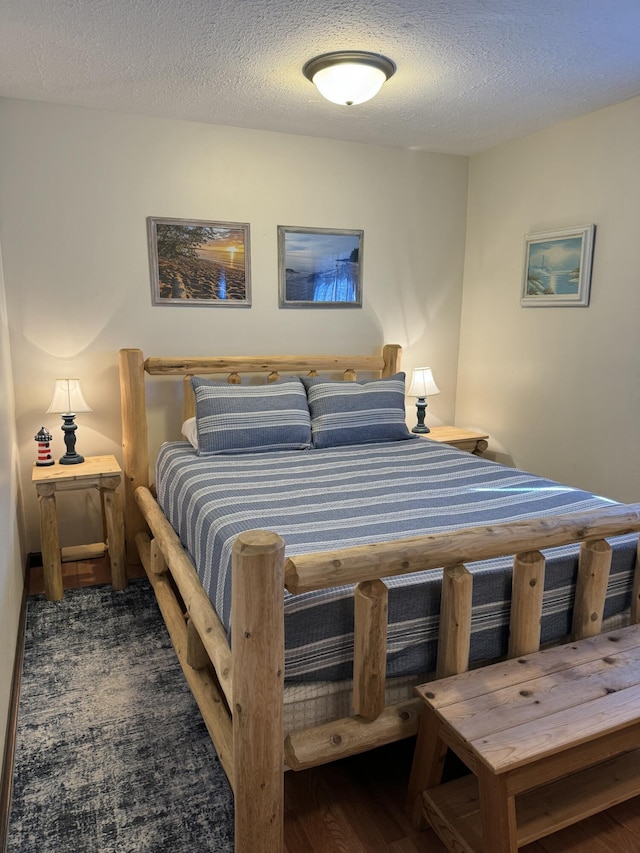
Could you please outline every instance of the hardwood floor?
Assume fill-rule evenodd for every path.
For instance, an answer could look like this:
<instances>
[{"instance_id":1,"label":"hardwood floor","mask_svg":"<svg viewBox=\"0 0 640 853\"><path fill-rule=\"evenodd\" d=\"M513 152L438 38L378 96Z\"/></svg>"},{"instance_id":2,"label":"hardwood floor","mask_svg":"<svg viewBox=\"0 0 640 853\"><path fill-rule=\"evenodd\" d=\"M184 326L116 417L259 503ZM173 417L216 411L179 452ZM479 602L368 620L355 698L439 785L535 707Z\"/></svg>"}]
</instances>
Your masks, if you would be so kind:
<instances>
[{"instance_id":1,"label":"hardwood floor","mask_svg":"<svg viewBox=\"0 0 640 853\"><path fill-rule=\"evenodd\" d=\"M404 799L412 758L413 741L404 741L339 762L298 773L287 772L285 779L285 835L286 853L411 853L446 853L446 849L432 831L415 832L403 811ZM640 849L640 798L634 798L580 823L521 848L521 853L638 853Z\"/></svg>"},{"instance_id":2,"label":"hardwood floor","mask_svg":"<svg viewBox=\"0 0 640 853\"><path fill-rule=\"evenodd\" d=\"M65 562L62 566L63 582L64 589L76 588L107 583L111 581L109 562L107 557L91 560ZM28 594L31 595L44 593L44 582L42 566L33 566L28 569ZM145 577L144 567L140 566L127 566L127 573L130 578L139 577Z\"/></svg>"},{"instance_id":3,"label":"hardwood floor","mask_svg":"<svg viewBox=\"0 0 640 853\"><path fill-rule=\"evenodd\" d=\"M414 830L404 812L404 798L412 757L413 743L411 739L344 760L298 773L288 772L285 776L285 841L287 853L393 853L446 853L445 848L431 830L420 832Z\"/></svg>"},{"instance_id":4,"label":"hardwood floor","mask_svg":"<svg viewBox=\"0 0 640 853\"><path fill-rule=\"evenodd\" d=\"M445 848L431 829L421 832L414 830L404 812L404 798L411 765L413 741L408 740L341 761L298 773L288 772L285 777L285 853L447 853ZM640 853L640 796L521 849L521 853ZM64 563L63 568L64 587L68 588L110 582L108 561L104 558L100 560ZM42 569L31 568L29 580L29 594L43 592ZM452 773L459 772L459 767L452 762L447 769ZM145 576L141 566L135 576Z\"/></svg>"}]
</instances>

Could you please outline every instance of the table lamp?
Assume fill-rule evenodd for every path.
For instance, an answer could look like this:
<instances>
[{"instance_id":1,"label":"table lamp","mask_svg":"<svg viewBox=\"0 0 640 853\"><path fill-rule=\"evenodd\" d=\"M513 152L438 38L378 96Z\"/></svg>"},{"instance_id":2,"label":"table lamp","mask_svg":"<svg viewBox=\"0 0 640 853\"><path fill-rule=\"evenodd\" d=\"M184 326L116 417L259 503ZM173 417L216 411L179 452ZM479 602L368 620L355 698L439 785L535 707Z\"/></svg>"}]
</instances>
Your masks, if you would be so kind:
<instances>
[{"instance_id":1,"label":"table lamp","mask_svg":"<svg viewBox=\"0 0 640 853\"><path fill-rule=\"evenodd\" d=\"M411 432L422 434L431 432L429 428L425 423L426 406L427 408L426 397L441 393L437 385L430 367L419 367L413 369L411 383L407 395L413 397L417 397L417 423Z\"/></svg>"},{"instance_id":2,"label":"table lamp","mask_svg":"<svg viewBox=\"0 0 640 853\"><path fill-rule=\"evenodd\" d=\"M88 412L92 411L84 399L78 379L71 378L55 379L54 393L49 407L45 413L60 413L63 421L61 428L64 434L64 439L67 451L59 460L59 464L75 464L84 462L84 457L75 451L77 425L74 422L77 412Z\"/></svg>"}]
</instances>

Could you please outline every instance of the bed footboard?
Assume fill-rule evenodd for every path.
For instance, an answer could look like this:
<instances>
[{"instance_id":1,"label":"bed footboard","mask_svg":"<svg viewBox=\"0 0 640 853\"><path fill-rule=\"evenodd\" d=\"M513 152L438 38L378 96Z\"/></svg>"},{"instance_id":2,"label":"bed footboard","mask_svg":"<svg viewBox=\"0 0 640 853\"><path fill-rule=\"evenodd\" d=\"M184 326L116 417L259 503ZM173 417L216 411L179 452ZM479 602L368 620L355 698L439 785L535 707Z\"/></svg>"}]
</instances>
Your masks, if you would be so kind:
<instances>
[{"instance_id":1,"label":"bed footboard","mask_svg":"<svg viewBox=\"0 0 640 853\"><path fill-rule=\"evenodd\" d=\"M433 535L391 543L290 558L285 565L283 540L273 532L255 530L238 536L233 551L232 620L235 642L230 650L215 611L196 579L195 569L148 489L138 488L135 496L155 539L139 533L136 540L182 664L236 797L236 853L276 853L283 849L284 765L302 769L342 758L415 734L420 710L418 698L385 708L381 700L385 687L387 610L385 586L380 577L444 567L437 668L439 678L468 670L471 623L472 576L464 562L515 553L509 656L526 654L539 649L545 562L540 548L581 541L572 635L575 640L600 633L612 550L605 538L640 531L640 504ZM284 647L284 586L292 591L355 583L354 664L354 716L288 735L285 742L283 729ZM640 572L636 566L630 620L640 622ZM187 624L172 592L168 569L187 607ZM199 651L216 664L209 671ZM411 782L417 791L422 781Z\"/></svg>"}]
</instances>

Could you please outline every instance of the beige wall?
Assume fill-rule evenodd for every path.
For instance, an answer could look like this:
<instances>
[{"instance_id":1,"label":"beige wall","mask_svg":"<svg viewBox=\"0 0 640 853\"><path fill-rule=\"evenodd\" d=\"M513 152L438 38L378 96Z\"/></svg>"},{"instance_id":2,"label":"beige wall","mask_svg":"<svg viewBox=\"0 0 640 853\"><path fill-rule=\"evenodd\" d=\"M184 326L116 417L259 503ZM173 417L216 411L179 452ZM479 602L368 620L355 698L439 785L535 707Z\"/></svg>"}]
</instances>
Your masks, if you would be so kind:
<instances>
[{"instance_id":1,"label":"beige wall","mask_svg":"<svg viewBox=\"0 0 640 853\"><path fill-rule=\"evenodd\" d=\"M18 453L16 438L14 400L7 318L1 255L0 256L0 447L2 451L0 455L0 707L0 750L4 744L21 600L23 587L22 559L19 538L19 511L20 499Z\"/></svg>"},{"instance_id":2,"label":"beige wall","mask_svg":"<svg viewBox=\"0 0 640 853\"><path fill-rule=\"evenodd\" d=\"M456 423L487 429L499 459L512 459L517 466L623 501L640 501L640 348L638 344L640 245L640 171L638 167L638 142L640 138L640 99L634 99L471 158L468 223L456 416ZM586 308L521 308L519 303L525 234L595 222L596 232L590 307Z\"/></svg>"},{"instance_id":3,"label":"beige wall","mask_svg":"<svg viewBox=\"0 0 640 853\"><path fill-rule=\"evenodd\" d=\"M29 550L39 550L35 499L28 481L35 448L33 437L43 423L54 433L56 454L64 452L57 415L45 415L55 376L79 376L92 413L78 416L78 450L86 454L120 453L120 434L117 349L139 345L147 354L224 354L298 352L372 353L384 342L401 343L405 349L404 368L431 363L442 393L429 404L430 422L451 422L454 413L465 231L468 162L466 158L182 122L167 121L62 106L0 100L0 235L4 247L7 300L13 353L18 435L21 450ZM145 220L148 215L251 223L253 308L151 307ZM362 309L277 309L277 225L281 225L364 229L364 305ZM88 516L99 539L97 497L87 492L65 495L58 501L63 521L62 544L73 544Z\"/></svg>"}]
</instances>

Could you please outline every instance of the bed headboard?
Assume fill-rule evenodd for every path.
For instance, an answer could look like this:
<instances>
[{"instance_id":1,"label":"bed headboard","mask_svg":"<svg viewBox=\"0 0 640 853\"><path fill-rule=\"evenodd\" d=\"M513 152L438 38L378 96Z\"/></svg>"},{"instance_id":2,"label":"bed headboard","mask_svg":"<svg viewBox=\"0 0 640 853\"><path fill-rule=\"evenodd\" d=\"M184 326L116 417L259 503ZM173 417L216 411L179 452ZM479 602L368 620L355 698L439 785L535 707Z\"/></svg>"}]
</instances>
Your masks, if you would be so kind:
<instances>
[{"instance_id":1,"label":"bed headboard","mask_svg":"<svg viewBox=\"0 0 640 853\"><path fill-rule=\"evenodd\" d=\"M120 349L119 356L122 425L122 437L125 495L125 525L128 562L138 562L138 556L134 541L135 533L146 528L146 524L135 500L134 493L139 486L149 486L149 451L145 387L147 376L170 376L183 377L183 421L194 414L194 400L190 382L191 376L217 374L226 377L226 382L239 385L242 374L266 374L267 381L276 381L282 372L315 376L319 373L340 374L345 381L355 381L359 372L384 377L392 375L400 369L401 349L400 345L385 345L379 355L364 356L310 355L241 356L221 357L145 357L140 349Z\"/></svg>"}]
</instances>

